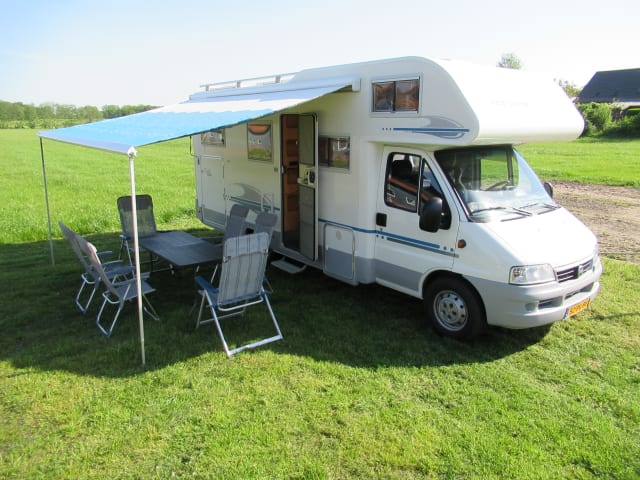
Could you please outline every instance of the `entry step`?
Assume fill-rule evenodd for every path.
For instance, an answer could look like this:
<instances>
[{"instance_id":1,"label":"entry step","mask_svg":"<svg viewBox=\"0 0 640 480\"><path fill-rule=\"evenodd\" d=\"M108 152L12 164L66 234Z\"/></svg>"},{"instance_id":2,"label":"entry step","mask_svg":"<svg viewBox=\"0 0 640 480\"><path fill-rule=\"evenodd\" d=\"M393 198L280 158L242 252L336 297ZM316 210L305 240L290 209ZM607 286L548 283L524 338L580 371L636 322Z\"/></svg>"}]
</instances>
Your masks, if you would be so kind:
<instances>
[{"instance_id":1,"label":"entry step","mask_svg":"<svg viewBox=\"0 0 640 480\"><path fill-rule=\"evenodd\" d=\"M284 258L277 260L273 261L269 264L288 273L292 274L296 274L301 272L306 269L306 265L297 263L292 261Z\"/></svg>"}]
</instances>

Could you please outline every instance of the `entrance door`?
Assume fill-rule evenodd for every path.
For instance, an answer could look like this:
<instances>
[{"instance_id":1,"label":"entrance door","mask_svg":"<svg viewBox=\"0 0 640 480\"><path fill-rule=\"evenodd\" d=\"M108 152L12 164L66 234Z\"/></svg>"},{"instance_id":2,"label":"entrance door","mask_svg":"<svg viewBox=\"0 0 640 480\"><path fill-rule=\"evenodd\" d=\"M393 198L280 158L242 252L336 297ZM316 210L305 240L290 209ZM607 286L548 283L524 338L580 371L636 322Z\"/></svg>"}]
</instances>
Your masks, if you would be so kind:
<instances>
[{"instance_id":1,"label":"entrance door","mask_svg":"<svg viewBox=\"0 0 640 480\"><path fill-rule=\"evenodd\" d=\"M285 247L295 250L311 260L316 260L318 247L317 230L317 161L317 139L316 116L309 114L302 115L290 114L281 116L282 160L282 236Z\"/></svg>"}]
</instances>

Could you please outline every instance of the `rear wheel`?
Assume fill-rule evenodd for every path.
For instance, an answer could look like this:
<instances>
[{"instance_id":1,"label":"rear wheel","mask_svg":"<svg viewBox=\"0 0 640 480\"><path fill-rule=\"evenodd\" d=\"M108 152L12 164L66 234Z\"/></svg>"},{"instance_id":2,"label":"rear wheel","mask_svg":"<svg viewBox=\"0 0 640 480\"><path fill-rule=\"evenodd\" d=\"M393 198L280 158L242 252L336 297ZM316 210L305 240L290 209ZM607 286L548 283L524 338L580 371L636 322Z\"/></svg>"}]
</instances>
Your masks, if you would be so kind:
<instances>
[{"instance_id":1,"label":"rear wheel","mask_svg":"<svg viewBox=\"0 0 640 480\"><path fill-rule=\"evenodd\" d=\"M446 336L454 338L465 339L476 337L483 332L486 326L485 312L481 301L476 291L467 283L457 277L442 277L434 280L426 286L424 294L425 307L428 320L436 331Z\"/></svg>"}]
</instances>

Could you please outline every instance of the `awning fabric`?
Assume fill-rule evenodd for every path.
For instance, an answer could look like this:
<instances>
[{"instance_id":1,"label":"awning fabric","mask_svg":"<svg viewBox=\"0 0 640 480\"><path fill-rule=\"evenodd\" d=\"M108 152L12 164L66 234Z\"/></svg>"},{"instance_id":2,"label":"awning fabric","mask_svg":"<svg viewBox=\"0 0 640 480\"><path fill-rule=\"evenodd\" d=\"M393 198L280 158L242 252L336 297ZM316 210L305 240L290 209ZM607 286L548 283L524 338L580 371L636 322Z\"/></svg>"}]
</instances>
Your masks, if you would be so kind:
<instances>
[{"instance_id":1,"label":"awning fabric","mask_svg":"<svg viewBox=\"0 0 640 480\"><path fill-rule=\"evenodd\" d=\"M244 94L232 94L209 97L196 95L191 99L184 102L123 117L48 131L38 132L39 137L120 153L128 154L132 148L196 134L245 122L280 111L336 91L348 85L349 81L336 84L284 90L266 91Z\"/></svg>"}]
</instances>

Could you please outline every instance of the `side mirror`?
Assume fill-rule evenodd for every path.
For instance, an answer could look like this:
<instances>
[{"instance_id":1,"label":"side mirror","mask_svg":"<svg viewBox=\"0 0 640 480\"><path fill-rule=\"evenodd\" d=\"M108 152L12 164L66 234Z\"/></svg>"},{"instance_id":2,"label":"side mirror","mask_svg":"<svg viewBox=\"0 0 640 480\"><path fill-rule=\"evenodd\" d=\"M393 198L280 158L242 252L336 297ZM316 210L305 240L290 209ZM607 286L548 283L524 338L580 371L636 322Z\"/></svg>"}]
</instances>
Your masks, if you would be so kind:
<instances>
[{"instance_id":1,"label":"side mirror","mask_svg":"<svg viewBox=\"0 0 640 480\"><path fill-rule=\"evenodd\" d=\"M438 197L431 197L424 205L419 220L419 228L422 230L433 233L438 231L442 221L443 205L442 199Z\"/></svg>"},{"instance_id":2,"label":"side mirror","mask_svg":"<svg viewBox=\"0 0 640 480\"><path fill-rule=\"evenodd\" d=\"M552 199L553 197L554 191L553 187L551 183L547 181L545 181L543 185L545 190Z\"/></svg>"}]
</instances>

